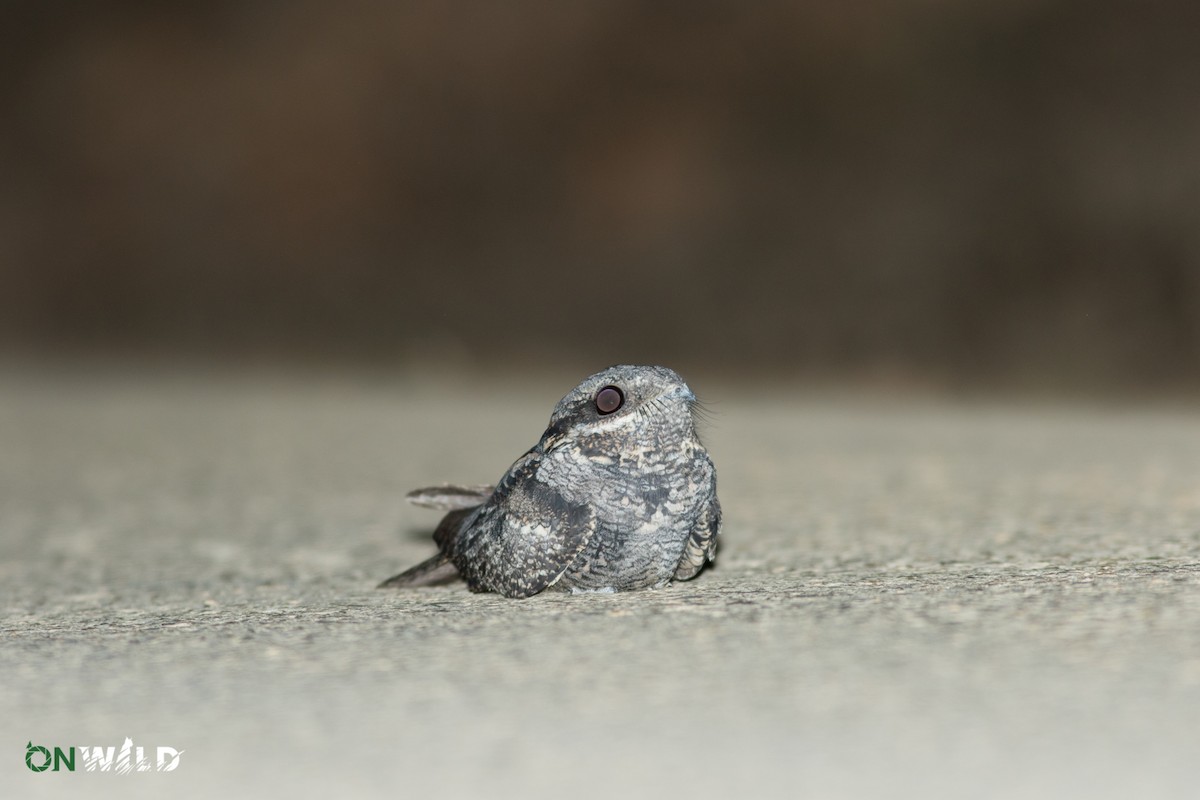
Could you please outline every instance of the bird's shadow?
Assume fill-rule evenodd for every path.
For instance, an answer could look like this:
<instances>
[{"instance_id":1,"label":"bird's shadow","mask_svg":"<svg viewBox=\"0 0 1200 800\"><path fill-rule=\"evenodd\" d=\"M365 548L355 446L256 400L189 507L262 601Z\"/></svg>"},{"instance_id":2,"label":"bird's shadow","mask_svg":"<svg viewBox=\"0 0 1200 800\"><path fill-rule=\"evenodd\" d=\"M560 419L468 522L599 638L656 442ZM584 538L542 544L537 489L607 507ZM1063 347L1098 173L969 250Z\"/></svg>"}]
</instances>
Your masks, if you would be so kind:
<instances>
[{"instance_id":1,"label":"bird's shadow","mask_svg":"<svg viewBox=\"0 0 1200 800\"><path fill-rule=\"evenodd\" d=\"M419 542L433 542L433 535L436 525L427 525L423 526L406 526L400 530L400 534L401 538L406 541Z\"/></svg>"}]
</instances>

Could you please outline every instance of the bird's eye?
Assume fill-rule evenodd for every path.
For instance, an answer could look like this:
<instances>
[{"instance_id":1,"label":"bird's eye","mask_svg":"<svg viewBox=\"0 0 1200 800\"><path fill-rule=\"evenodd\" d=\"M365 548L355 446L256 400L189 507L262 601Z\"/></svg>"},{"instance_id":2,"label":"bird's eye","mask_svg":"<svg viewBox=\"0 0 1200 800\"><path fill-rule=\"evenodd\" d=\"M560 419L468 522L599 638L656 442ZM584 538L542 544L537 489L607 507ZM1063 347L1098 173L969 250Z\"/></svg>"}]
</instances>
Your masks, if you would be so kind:
<instances>
[{"instance_id":1,"label":"bird's eye","mask_svg":"<svg viewBox=\"0 0 1200 800\"><path fill-rule=\"evenodd\" d=\"M597 393L594 400L597 411L602 415L607 415L619 409L622 405L624 401L624 396L620 389L615 386L606 386Z\"/></svg>"}]
</instances>

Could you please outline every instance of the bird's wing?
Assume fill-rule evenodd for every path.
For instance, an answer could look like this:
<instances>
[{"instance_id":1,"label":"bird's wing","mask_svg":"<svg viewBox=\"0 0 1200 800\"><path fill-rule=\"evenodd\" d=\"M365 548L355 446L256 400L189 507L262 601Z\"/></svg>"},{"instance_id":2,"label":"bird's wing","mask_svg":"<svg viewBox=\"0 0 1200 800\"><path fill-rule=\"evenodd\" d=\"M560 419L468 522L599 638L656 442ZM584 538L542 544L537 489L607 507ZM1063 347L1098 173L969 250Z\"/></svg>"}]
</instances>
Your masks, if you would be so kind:
<instances>
[{"instance_id":1,"label":"bird's wing","mask_svg":"<svg viewBox=\"0 0 1200 800\"><path fill-rule=\"evenodd\" d=\"M458 574L455 566L447 555L445 542L452 541L464 525L468 524L472 514L479 505L451 510L444 516L434 533L434 540L439 544L440 552L435 556L383 582L378 588L391 588L425 586L438 584L454 579Z\"/></svg>"},{"instance_id":2,"label":"bird's wing","mask_svg":"<svg viewBox=\"0 0 1200 800\"><path fill-rule=\"evenodd\" d=\"M382 582L377 588L404 588L434 585L452 580L458 576L456 568L444 553L439 554L409 569Z\"/></svg>"},{"instance_id":3,"label":"bird's wing","mask_svg":"<svg viewBox=\"0 0 1200 800\"><path fill-rule=\"evenodd\" d=\"M474 591L493 591L509 597L524 598L539 593L557 581L585 547L596 527L595 515L588 506L570 502L556 489L538 478L537 473L541 460L540 455L532 451L518 461L503 478L492 496L464 526L456 540L449 545L451 558Z\"/></svg>"},{"instance_id":4,"label":"bird's wing","mask_svg":"<svg viewBox=\"0 0 1200 800\"><path fill-rule=\"evenodd\" d=\"M687 580L697 575L706 563L715 559L722 518L720 505L716 492L715 470L712 474L711 500L701 511L687 541L683 554L674 574L675 580Z\"/></svg>"}]
</instances>

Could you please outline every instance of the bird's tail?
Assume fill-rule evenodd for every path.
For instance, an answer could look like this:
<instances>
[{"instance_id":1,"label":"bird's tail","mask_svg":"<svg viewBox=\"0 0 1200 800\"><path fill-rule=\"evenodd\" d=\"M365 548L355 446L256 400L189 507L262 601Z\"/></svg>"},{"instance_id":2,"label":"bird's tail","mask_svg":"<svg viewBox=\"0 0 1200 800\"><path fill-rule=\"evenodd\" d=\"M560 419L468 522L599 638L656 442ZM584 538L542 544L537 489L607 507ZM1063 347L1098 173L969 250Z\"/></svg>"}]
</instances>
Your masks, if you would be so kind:
<instances>
[{"instance_id":1,"label":"bird's tail","mask_svg":"<svg viewBox=\"0 0 1200 800\"><path fill-rule=\"evenodd\" d=\"M458 574L454 565L444 553L439 554L381 583L377 588L394 588L428 586L445 582L454 579Z\"/></svg>"}]
</instances>

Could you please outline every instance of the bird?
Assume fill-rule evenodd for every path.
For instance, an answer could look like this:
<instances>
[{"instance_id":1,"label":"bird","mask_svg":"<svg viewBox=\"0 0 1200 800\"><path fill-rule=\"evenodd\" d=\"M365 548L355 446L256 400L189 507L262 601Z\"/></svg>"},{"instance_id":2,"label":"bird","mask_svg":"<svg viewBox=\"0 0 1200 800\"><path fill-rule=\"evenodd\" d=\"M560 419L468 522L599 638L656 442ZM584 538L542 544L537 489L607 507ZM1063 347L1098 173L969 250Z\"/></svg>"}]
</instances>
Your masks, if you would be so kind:
<instances>
[{"instance_id":1,"label":"bird","mask_svg":"<svg viewBox=\"0 0 1200 800\"><path fill-rule=\"evenodd\" d=\"M514 462L494 486L444 485L414 490L407 497L414 504L448 511L433 533L437 555L383 582L379 588L417 587L446 582L460 575L471 591L496 593L508 598L528 598L548 590L603 593L660 588L673 581L692 579L715 557L722 521L714 463L697 433L698 398L677 372L662 366L615 365L587 377L559 401L539 442Z\"/></svg>"}]
</instances>

